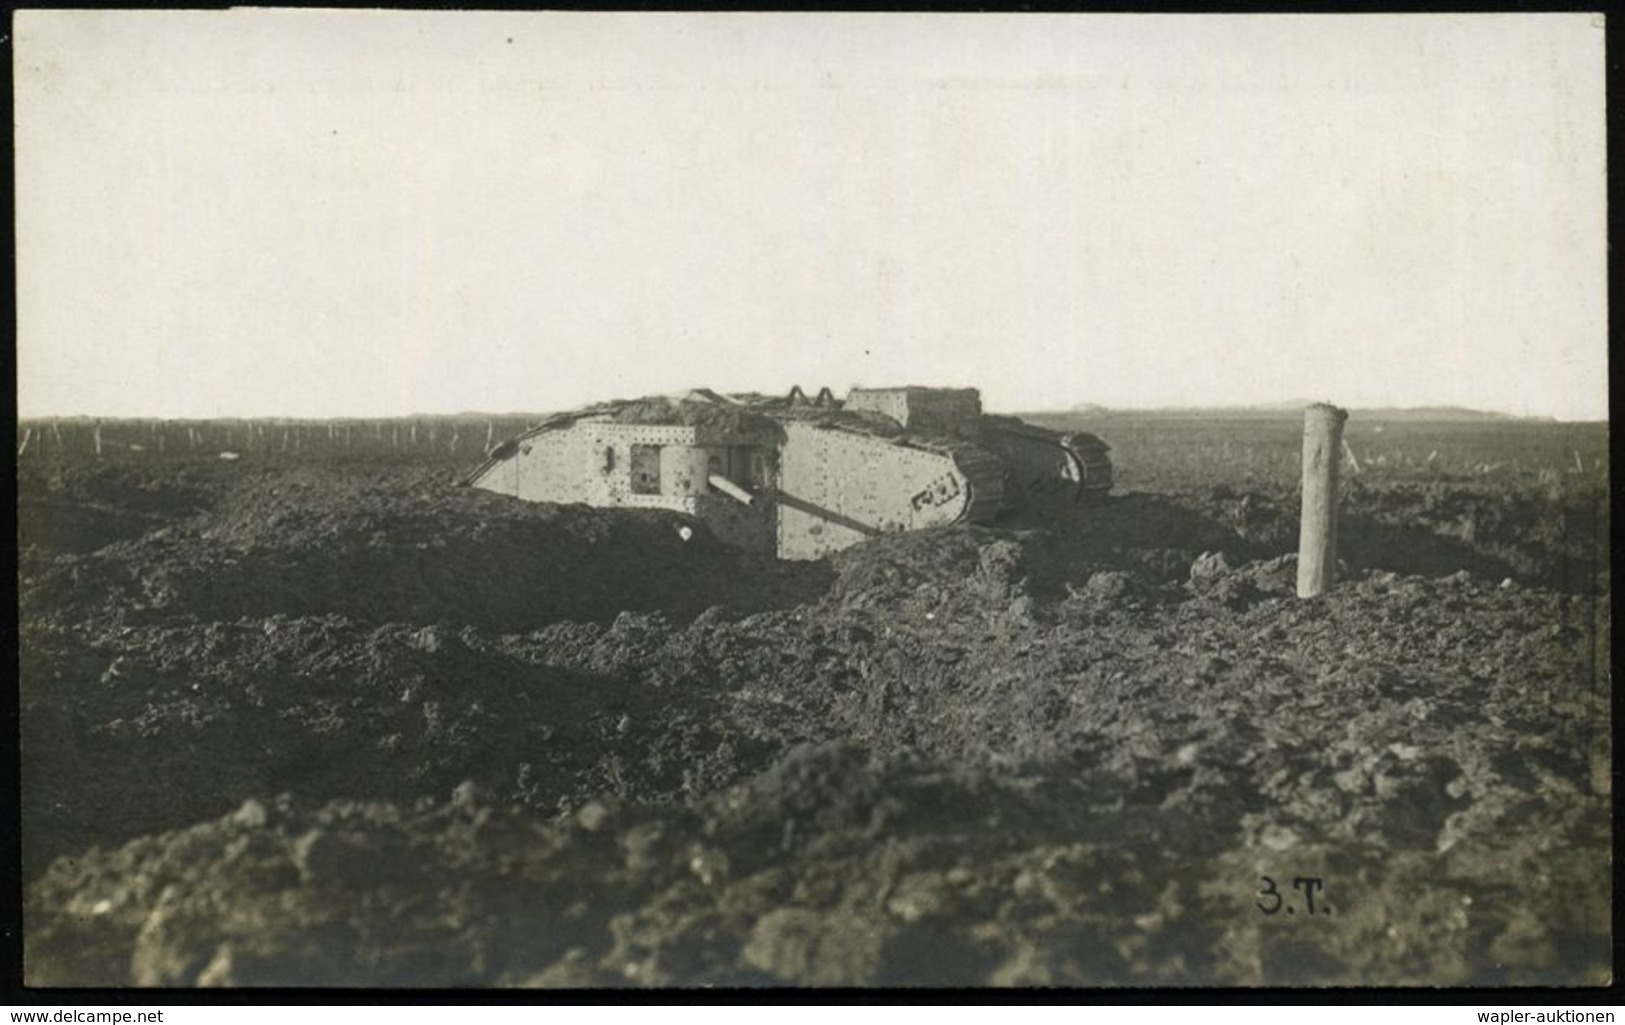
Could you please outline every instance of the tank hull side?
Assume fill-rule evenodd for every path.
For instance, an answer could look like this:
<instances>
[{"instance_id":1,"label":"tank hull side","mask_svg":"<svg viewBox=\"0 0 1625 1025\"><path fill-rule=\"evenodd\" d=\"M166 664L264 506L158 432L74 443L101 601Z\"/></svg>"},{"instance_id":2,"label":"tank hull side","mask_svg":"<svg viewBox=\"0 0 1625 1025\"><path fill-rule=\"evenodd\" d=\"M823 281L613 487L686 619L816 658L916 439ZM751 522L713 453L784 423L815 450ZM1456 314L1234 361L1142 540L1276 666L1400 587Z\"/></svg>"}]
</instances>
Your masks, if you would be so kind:
<instances>
[{"instance_id":1,"label":"tank hull side","mask_svg":"<svg viewBox=\"0 0 1625 1025\"><path fill-rule=\"evenodd\" d=\"M787 423L780 459L777 507L777 553L780 558L796 560L814 559L882 533L917 529L954 522L965 517L972 504L970 481L961 473L952 456L864 434L803 423Z\"/></svg>"},{"instance_id":2,"label":"tank hull side","mask_svg":"<svg viewBox=\"0 0 1625 1025\"><path fill-rule=\"evenodd\" d=\"M690 426L626 424L598 418L538 429L511 441L511 456L493 458L467 480L468 485L529 501L586 504L599 507L664 509L689 514L703 521L722 542L769 554L775 546L776 521L770 500L746 504L718 492L708 484L708 475L718 468L752 490L771 488L773 438L719 434ZM641 490L636 475L640 468L647 473ZM653 449L661 450L657 459L649 458Z\"/></svg>"},{"instance_id":3,"label":"tank hull side","mask_svg":"<svg viewBox=\"0 0 1625 1025\"><path fill-rule=\"evenodd\" d=\"M467 483L473 486L529 501L671 509L693 512L692 493L660 493L669 487L645 495L634 492L627 469L634 459L633 446L682 446L695 444L696 428L681 426L622 425L603 421L579 421L561 428L540 430L515 439L516 450L509 458L493 461Z\"/></svg>"}]
</instances>

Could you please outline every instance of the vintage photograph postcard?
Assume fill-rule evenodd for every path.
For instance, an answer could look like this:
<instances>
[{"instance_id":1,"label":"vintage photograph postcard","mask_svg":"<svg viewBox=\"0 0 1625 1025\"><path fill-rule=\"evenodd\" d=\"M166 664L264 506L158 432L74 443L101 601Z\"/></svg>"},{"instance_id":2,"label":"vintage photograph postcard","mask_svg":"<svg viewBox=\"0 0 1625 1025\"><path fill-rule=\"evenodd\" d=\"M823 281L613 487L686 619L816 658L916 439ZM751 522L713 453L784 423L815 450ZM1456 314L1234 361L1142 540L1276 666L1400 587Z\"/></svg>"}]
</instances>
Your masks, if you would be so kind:
<instances>
[{"instance_id":1,"label":"vintage photograph postcard","mask_svg":"<svg viewBox=\"0 0 1625 1025\"><path fill-rule=\"evenodd\" d=\"M1589 13L1350 15L553 13L252 9L19 11L14 16L22 941L27 986L112 987L1597 987L1611 981L1611 624L1603 17Z\"/></svg>"}]
</instances>

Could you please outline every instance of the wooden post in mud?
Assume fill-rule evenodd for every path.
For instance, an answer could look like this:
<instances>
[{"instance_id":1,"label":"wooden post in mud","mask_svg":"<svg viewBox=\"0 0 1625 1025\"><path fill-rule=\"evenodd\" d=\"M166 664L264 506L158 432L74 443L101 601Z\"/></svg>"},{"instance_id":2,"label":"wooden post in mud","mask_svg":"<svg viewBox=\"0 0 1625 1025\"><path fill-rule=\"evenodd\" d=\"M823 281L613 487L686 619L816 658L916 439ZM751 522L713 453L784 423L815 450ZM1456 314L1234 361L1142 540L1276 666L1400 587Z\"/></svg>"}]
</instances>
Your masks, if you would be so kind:
<instances>
[{"instance_id":1,"label":"wooden post in mud","mask_svg":"<svg viewBox=\"0 0 1625 1025\"><path fill-rule=\"evenodd\" d=\"M100 421L98 420L93 423L93 442L95 455L100 458L103 453L102 435Z\"/></svg>"},{"instance_id":2,"label":"wooden post in mud","mask_svg":"<svg viewBox=\"0 0 1625 1025\"><path fill-rule=\"evenodd\" d=\"M1336 564L1338 471L1341 452L1340 444L1347 411L1328 404L1317 404L1306 408L1302 452L1302 497L1297 592L1299 598L1310 598L1322 594L1335 579Z\"/></svg>"}]
</instances>

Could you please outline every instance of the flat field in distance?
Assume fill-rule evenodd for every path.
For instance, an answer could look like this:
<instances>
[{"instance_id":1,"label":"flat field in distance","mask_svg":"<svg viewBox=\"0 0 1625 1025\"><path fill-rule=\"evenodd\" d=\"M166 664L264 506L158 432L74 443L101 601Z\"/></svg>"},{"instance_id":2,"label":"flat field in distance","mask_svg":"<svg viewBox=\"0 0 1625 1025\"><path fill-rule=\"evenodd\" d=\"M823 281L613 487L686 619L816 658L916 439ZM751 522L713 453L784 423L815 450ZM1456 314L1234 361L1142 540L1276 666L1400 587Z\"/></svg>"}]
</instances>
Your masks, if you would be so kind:
<instances>
[{"instance_id":1,"label":"flat field in distance","mask_svg":"<svg viewBox=\"0 0 1625 1025\"><path fill-rule=\"evenodd\" d=\"M1360 467L1358 473L1345 461L1345 480L1365 475L1389 481L1410 480L1427 481L1477 479L1487 483L1521 484L1533 480L1550 482L1575 469L1606 476L1609 437L1606 423L1573 423L1499 419L1420 420L1409 417L1367 416L1355 411L1345 426L1344 437ZM1298 486L1302 435L1302 415L1207 416L1145 413L1110 413L1095 415L1026 413L1027 420L1058 430L1088 430L1112 444L1118 479L1127 488L1150 490L1187 490L1207 486Z\"/></svg>"},{"instance_id":2,"label":"flat field in distance","mask_svg":"<svg viewBox=\"0 0 1625 1025\"><path fill-rule=\"evenodd\" d=\"M1119 485L1105 502L1038 510L1016 521L879 537L815 563L780 563L730 550L678 514L527 504L455 485L495 442L541 417L427 417L380 421L24 421L18 431L25 968L31 985L1487 985L1602 984L1612 942L1608 425L1383 418L1354 413L1346 431L1337 586L1312 602L1295 598L1299 416L1040 415L1038 423L1096 433L1112 446Z\"/></svg>"}]
</instances>

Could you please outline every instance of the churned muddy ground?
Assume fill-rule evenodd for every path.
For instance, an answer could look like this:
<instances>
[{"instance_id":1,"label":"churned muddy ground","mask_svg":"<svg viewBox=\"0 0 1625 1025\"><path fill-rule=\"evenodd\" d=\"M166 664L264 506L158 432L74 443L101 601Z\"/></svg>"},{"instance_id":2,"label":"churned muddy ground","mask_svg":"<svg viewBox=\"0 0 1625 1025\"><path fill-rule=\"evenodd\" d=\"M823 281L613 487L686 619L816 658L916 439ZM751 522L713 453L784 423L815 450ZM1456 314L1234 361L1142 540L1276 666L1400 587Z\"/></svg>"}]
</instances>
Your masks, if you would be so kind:
<instances>
[{"instance_id":1,"label":"churned muddy ground","mask_svg":"<svg viewBox=\"0 0 1625 1025\"><path fill-rule=\"evenodd\" d=\"M1112 500L1007 524L882 537L815 564L779 564L721 547L678 516L530 505L452 486L459 468L445 461L353 457L22 460L19 471L22 773L26 980L33 985L401 985L405 986L1602 984L1610 970L1610 611L1606 479L1595 466L1479 470L1367 465L1344 481L1343 582L1320 600L1293 597L1297 497L1287 464L1225 472L1211 459L1159 465L1151 428L1117 451L1122 483Z\"/></svg>"}]
</instances>

